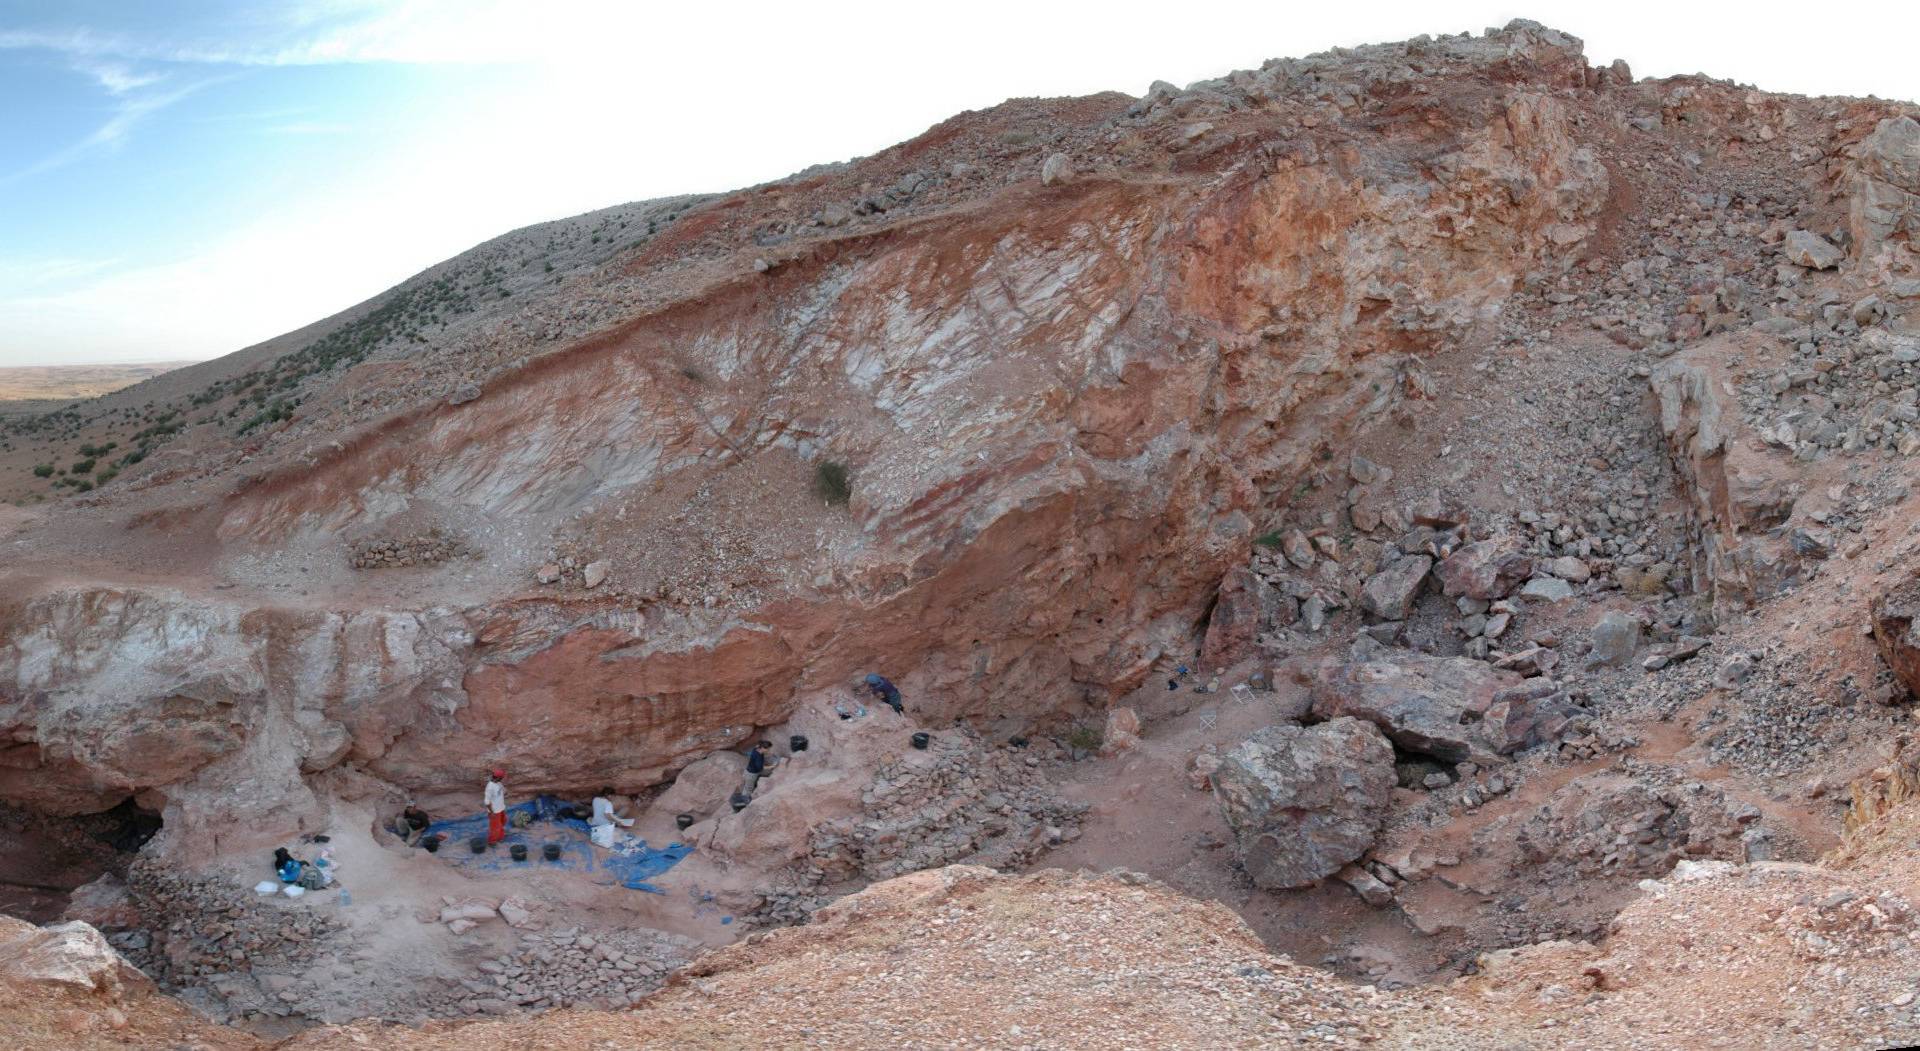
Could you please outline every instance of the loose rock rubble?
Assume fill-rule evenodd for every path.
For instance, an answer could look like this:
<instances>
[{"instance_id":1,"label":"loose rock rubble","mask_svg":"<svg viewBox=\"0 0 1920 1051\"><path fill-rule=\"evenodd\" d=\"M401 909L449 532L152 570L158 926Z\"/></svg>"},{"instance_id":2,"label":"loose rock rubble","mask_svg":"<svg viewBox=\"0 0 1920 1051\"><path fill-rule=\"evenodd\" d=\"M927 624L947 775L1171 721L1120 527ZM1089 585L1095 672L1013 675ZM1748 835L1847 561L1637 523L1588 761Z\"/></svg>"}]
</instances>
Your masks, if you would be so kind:
<instances>
[{"instance_id":1,"label":"loose rock rubble","mask_svg":"<svg viewBox=\"0 0 1920 1051\"><path fill-rule=\"evenodd\" d=\"M869 882L965 860L1007 868L1022 866L1051 846L1078 838L1078 819L1086 806L1062 801L1053 789L1046 766L1060 757L1042 755L1051 745L1034 744L1026 748L993 747L968 731L945 733L929 751L911 753L878 769L860 795L862 810L858 816L824 822L809 833L806 859L783 877L776 877L773 890L753 916L757 923L796 923L830 898L823 891L852 881Z\"/></svg>"},{"instance_id":2,"label":"loose rock rubble","mask_svg":"<svg viewBox=\"0 0 1920 1051\"><path fill-rule=\"evenodd\" d=\"M350 547L351 563L355 569L401 568L433 565L474 555L474 550L458 537L437 527L421 533L399 538L371 538L355 541Z\"/></svg>"},{"instance_id":3,"label":"loose rock rubble","mask_svg":"<svg viewBox=\"0 0 1920 1051\"><path fill-rule=\"evenodd\" d=\"M1581 875L1604 874L1663 875L1680 859L1710 857L1740 860L1770 860L1764 828L1750 827L1761 815L1751 804L1730 804L1720 793L1697 782L1685 787L1656 788L1616 773L1595 773L1570 781L1522 824L1516 836L1526 861L1541 868L1540 878L1553 879L1552 866L1564 866Z\"/></svg>"},{"instance_id":4,"label":"loose rock rubble","mask_svg":"<svg viewBox=\"0 0 1920 1051\"><path fill-rule=\"evenodd\" d=\"M687 939L652 931L603 931L592 934L573 928L523 935L514 951L479 963L480 977L458 980L448 992L424 996L419 1005L421 1018L502 1014L522 1009L537 1011L569 1007L615 1008L637 1003L663 986L668 974L682 966L695 952L695 944Z\"/></svg>"},{"instance_id":5,"label":"loose rock rubble","mask_svg":"<svg viewBox=\"0 0 1920 1051\"><path fill-rule=\"evenodd\" d=\"M265 976L297 976L313 968L353 962L357 951L342 941L340 926L311 901L291 902L276 895L265 899L222 878L193 878L144 860L132 867L127 884L129 903L144 922L139 927L107 934L108 941L160 984L216 1018L280 1018L303 1013L321 1014L323 1005L307 1001L291 979Z\"/></svg>"}]
</instances>

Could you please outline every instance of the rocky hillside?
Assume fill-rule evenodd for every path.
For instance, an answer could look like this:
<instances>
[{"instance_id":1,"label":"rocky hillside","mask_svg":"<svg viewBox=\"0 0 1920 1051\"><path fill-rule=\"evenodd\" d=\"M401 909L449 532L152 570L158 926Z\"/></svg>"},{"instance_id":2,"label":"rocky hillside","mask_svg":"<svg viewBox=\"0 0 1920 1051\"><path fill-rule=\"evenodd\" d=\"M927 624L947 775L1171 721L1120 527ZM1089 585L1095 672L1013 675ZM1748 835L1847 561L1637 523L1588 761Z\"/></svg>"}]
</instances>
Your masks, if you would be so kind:
<instances>
[{"instance_id":1,"label":"rocky hillside","mask_svg":"<svg viewBox=\"0 0 1920 1051\"><path fill-rule=\"evenodd\" d=\"M162 843L209 845L204 802L247 780L277 817L246 832L263 840L314 819L307 778L346 765L421 792L468 784L477 765L511 759L529 789L668 775L726 729L771 722L860 669L885 668L935 714L1032 723L1125 694L1160 657L1187 647L1220 579L1305 477L1354 431L1418 394L1417 363L1485 322L1528 277L1571 267L1608 198L1609 175L1577 130L1606 95L1570 39L1536 27L1413 45L1425 89L1409 91L1407 47L1285 61L1189 92L1013 104L959 117L875 158L709 201L651 205L630 216L614 255L516 310L462 313L438 342L421 289L483 287L539 235L520 234L415 280L313 340L196 393L284 390L236 426L155 404L169 438L118 480L19 529L6 572L0 714L16 741L0 794L53 808L90 808L158 789L171 809ZM354 565L433 530L458 538L463 558Z\"/></svg>"},{"instance_id":2,"label":"rocky hillside","mask_svg":"<svg viewBox=\"0 0 1920 1051\"><path fill-rule=\"evenodd\" d=\"M300 1035L298 1047L623 1043L986 1046L1890 1046L1912 1042L1910 740L1920 669L1920 120L1901 102L1783 96L1695 76L1640 82L1554 30L1519 21L1503 29L1276 60L1213 82L964 113L885 153L726 195L636 205L506 236L310 329L13 432L15 442L114 444L111 482L0 518L0 796L47 843L71 814L159 835L71 908L194 1004L278 1040L298 1025L381 1018ZM692 849L649 895L457 870L372 829L400 798L459 814L496 764L516 793L631 795L641 835ZM248 898L264 850L321 832L364 873L357 913ZM851 693L868 670L900 685L904 712ZM0 851L0 881L67 889ZM769 777L746 779L744 742L776 741ZM236 970L233 932L272 948ZM736 942L679 969L684 946Z\"/></svg>"}]
</instances>

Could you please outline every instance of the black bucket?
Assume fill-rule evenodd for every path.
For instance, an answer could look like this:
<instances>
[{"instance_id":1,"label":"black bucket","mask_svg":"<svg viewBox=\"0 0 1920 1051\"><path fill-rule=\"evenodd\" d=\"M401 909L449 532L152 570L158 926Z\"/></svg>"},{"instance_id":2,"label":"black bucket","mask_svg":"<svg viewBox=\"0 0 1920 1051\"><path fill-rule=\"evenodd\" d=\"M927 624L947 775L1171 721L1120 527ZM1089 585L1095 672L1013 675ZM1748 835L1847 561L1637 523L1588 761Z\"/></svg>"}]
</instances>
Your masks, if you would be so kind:
<instances>
[{"instance_id":1,"label":"black bucket","mask_svg":"<svg viewBox=\"0 0 1920 1051\"><path fill-rule=\"evenodd\" d=\"M485 852L487 848L487 841L485 837L472 837L469 842L469 846L472 853L477 855Z\"/></svg>"},{"instance_id":2,"label":"black bucket","mask_svg":"<svg viewBox=\"0 0 1920 1051\"><path fill-rule=\"evenodd\" d=\"M695 821L693 815L683 813L676 816L675 820L677 828L683 831L690 827Z\"/></svg>"},{"instance_id":3,"label":"black bucket","mask_svg":"<svg viewBox=\"0 0 1920 1051\"><path fill-rule=\"evenodd\" d=\"M428 853L437 853L443 841L443 837L437 834L424 837L418 842Z\"/></svg>"},{"instance_id":4,"label":"black bucket","mask_svg":"<svg viewBox=\"0 0 1920 1051\"><path fill-rule=\"evenodd\" d=\"M528 853L526 844L514 844L510 846L510 852L514 861L519 862L527 861Z\"/></svg>"},{"instance_id":5,"label":"black bucket","mask_svg":"<svg viewBox=\"0 0 1920 1051\"><path fill-rule=\"evenodd\" d=\"M733 811L737 813L743 810L751 802L751 797L744 793L735 793L731 798L731 803Z\"/></svg>"},{"instance_id":6,"label":"black bucket","mask_svg":"<svg viewBox=\"0 0 1920 1051\"><path fill-rule=\"evenodd\" d=\"M789 739L790 751L794 753L805 752L809 746L809 741L807 737L803 735L792 735Z\"/></svg>"},{"instance_id":7,"label":"black bucket","mask_svg":"<svg viewBox=\"0 0 1920 1051\"><path fill-rule=\"evenodd\" d=\"M543 848L543 855L546 860L550 862L559 861L561 854L561 846L557 843L546 843Z\"/></svg>"},{"instance_id":8,"label":"black bucket","mask_svg":"<svg viewBox=\"0 0 1920 1051\"><path fill-rule=\"evenodd\" d=\"M924 732L915 732L911 737L911 742L914 749L921 750L926 750L929 746L931 738L929 733Z\"/></svg>"}]
</instances>

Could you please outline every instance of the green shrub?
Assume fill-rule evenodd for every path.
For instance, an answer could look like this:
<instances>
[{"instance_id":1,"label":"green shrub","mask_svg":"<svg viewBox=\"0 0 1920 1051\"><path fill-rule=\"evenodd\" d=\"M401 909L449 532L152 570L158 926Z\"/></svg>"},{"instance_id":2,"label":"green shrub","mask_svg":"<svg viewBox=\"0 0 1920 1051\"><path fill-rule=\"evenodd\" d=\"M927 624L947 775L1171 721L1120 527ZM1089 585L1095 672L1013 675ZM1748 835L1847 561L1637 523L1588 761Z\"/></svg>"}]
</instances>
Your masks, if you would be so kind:
<instances>
[{"instance_id":1,"label":"green shrub","mask_svg":"<svg viewBox=\"0 0 1920 1051\"><path fill-rule=\"evenodd\" d=\"M829 505L844 506L850 501L851 491L849 472L845 464L835 461L822 461L816 468L814 482L815 492Z\"/></svg>"},{"instance_id":2,"label":"green shrub","mask_svg":"<svg viewBox=\"0 0 1920 1051\"><path fill-rule=\"evenodd\" d=\"M33 471L34 475L39 478L47 478L52 476L55 469L53 464L41 464L34 466Z\"/></svg>"},{"instance_id":3,"label":"green shrub","mask_svg":"<svg viewBox=\"0 0 1920 1051\"><path fill-rule=\"evenodd\" d=\"M1068 732L1066 740L1070 748L1083 752L1094 752L1100 747L1102 733L1092 722L1081 722L1075 724Z\"/></svg>"},{"instance_id":4,"label":"green shrub","mask_svg":"<svg viewBox=\"0 0 1920 1051\"><path fill-rule=\"evenodd\" d=\"M1277 548L1282 545L1282 532L1274 529L1255 538L1254 543L1258 547Z\"/></svg>"},{"instance_id":5,"label":"green shrub","mask_svg":"<svg viewBox=\"0 0 1920 1051\"><path fill-rule=\"evenodd\" d=\"M85 474L91 472L95 465L95 460L91 458L87 458L76 462L70 466L70 472L76 474Z\"/></svg>"}]
</instances>

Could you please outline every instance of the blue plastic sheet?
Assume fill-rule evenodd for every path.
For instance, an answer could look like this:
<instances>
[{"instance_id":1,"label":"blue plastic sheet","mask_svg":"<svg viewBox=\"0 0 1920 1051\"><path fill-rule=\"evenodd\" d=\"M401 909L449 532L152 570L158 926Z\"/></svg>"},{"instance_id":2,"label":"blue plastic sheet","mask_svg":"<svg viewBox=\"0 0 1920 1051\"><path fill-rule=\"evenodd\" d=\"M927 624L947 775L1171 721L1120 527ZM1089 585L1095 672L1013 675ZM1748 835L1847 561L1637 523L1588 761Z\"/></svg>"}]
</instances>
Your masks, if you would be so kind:
<instances>
[{"instance_id":1,"label":"blue plastic sheet","mask_svg":"<svg viewBox=\"0 0 1920 1051\"><path fill-rule=\"evenodd\" d=\"M546 795L507 808L508 832L505 841L478 855L471 852L468 841L488 835L488 817L485 813L431 823L426 833L445 836L437 856L459 867L494 872L545 866L569 869L602 877L595 881L653 893L664 893L646 881L667 871L693 851L691 847L677 843L656 849L637 839L638 849L629 854L594 848L589 839L589 826L583 818L559 816L559 811L571 804ZM527 845L528 860L516 863L508 850L515 844ZM560 857L553 862L545 859L544 850L549 843L560 846ZM514 828L515 814L528 814L530 821L525 827Z\"/></svg>"}]
</instances>

